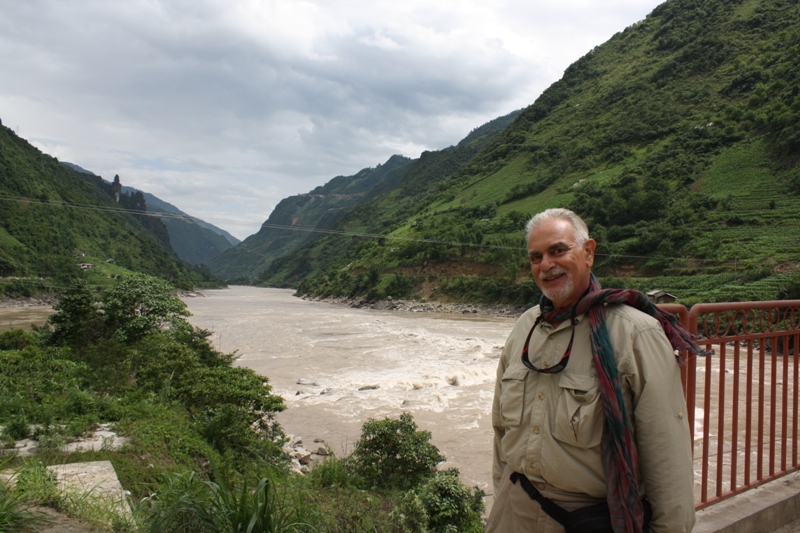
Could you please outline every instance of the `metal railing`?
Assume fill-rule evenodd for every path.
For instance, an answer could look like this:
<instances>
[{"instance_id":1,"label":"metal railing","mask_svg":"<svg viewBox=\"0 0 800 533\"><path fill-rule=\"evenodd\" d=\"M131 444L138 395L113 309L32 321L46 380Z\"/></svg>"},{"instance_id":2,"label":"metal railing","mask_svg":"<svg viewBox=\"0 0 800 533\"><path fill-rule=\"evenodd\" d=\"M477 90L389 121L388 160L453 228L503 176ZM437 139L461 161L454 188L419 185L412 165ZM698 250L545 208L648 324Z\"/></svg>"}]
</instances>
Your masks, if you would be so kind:
<instances>
[{"instance_id":1,"label":"metal railing","mask_svg":"<svg viewBox=\"0 0 800 533\"><path fill-rule=\"evenodd\" d=\"M659 306L677 315L690 332L698 336L698 343L713 354L703 359L683 354L681 368L694 450L696 508L700 509L799 469L798 454L798 428L800 384L798 351L800 347L800 300L697 304L687 313L685 307L674 304Z\"/></svg>"}]
</instances>

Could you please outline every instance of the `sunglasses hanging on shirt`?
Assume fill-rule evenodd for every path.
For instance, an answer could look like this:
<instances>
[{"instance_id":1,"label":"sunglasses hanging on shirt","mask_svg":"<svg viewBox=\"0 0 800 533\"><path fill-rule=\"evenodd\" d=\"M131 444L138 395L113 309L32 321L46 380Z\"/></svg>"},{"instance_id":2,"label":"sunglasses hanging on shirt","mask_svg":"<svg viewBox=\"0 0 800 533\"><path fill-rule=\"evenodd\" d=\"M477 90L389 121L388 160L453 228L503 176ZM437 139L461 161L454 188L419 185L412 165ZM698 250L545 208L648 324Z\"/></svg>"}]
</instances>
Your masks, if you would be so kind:
<instances>
[{"instance_id":1,"label":"sunglasses hanging on shirt","mask_svg":"<svg viewBox=\"0 0 800 533\"><path fill-rule=\"evenodd\" d=\"M552 374L560 372L567 366L571 353L575 332L575 311L573 307L572 315L570 319L570 324L572 328L571 336L566 351L557 365L545 368L538 368L531 363L528 356L530 339L535 329L542 319L543 315L539 316L534 323L526 339L522 353L522 361L525 366L530 369L540 373Z\"/></svg>"}]
</instances>

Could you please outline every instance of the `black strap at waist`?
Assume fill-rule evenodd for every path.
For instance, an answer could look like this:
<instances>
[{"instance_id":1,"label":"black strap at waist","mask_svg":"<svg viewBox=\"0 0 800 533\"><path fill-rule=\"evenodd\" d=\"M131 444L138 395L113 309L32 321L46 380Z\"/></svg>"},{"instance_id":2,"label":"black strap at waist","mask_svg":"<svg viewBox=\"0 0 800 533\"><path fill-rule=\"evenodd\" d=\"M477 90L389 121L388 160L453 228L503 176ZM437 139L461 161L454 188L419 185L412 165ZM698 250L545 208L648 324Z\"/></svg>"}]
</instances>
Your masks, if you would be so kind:
<instances>
[{"instance_id":1,"label":"black strap at waist","mask_svg":"<svg viewBox=\"0 0 800 533\"><path fill-rule=\"evenodd\" d=\"M607 532L613 532L610 513L607 503L603 502L569 512L564 509L552 500L542 495L526 476L517 472L513 472L510 477L513 484L519 484L526 492L530 498L538 502L545 513L565 527L566 533L581 533L590 532L594 533ZM647 531L652 515L652 509L649 502L646 498L642 501L644 509L644 519L643 530Z\"/></svg>"},{"instance_id":2,"label":"black strap at waist","mask_svg":"<svg viewBox=\"0 0 800 533\"><path fill-rule=\"evenodd\" d=\"M542 495L530 481L526 476L517 472L512 472L511 477L512 484L516 484L519 480L520 485L533 500L537 501L546 513L562 525L566 525L569 512L558 505L552 500Z\"/></svg>"}]
</instances>

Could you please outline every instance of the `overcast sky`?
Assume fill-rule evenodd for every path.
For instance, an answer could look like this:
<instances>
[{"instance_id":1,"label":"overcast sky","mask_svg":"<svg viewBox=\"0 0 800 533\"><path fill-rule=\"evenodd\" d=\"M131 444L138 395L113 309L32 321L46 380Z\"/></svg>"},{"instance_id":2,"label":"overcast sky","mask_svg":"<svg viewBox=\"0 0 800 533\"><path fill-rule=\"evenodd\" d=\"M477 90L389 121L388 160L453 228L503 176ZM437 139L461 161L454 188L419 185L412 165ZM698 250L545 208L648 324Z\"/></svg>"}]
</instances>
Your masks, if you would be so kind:
<instances>
[{"instance_id":1,"label":"overcast sky","mask_svg":"<svg viewBox=\"0 0 800 533\"><path fill-rule=\"evenodd\" d=\"M142 189L242 238L256 232L281 198L308 191L338 175L348 175L383 162L395 153L415 158L423 151L452 146L480 124L531 104L542 91L561 77L567 66L617 32L642 19L664 0L391 0L174 0L0 0L0 120L44 152L110 179L119 174L123 184Z\"/></svg>"}]
</instances>

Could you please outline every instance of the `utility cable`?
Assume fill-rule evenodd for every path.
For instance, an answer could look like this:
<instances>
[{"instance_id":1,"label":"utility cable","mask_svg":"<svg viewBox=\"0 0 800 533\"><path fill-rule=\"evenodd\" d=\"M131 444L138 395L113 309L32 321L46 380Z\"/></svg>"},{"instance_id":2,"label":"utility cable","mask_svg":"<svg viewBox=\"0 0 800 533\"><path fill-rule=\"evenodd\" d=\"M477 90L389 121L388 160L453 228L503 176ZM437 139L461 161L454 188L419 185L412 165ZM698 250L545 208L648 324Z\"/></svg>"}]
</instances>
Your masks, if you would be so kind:
<instances>
[{"instance_id":1,"label":"utility cable","mask_svg":"<svg viewBox=\"0 0 800 533\"><path fill-rule=\"evenodd\" d=\"M474 243L421 238L369 233L360 233L304 226L290 225L285 225L263 222L262 228L297 231L364 238L371 238L410 242L416 242L458 247L513 250L527 253L527 248L522 246L511 246L495 244ZM190 215L178 213L143 211L120 207L64 202L54 202L33 198L0 194L0 200L23 202L40 205L126 214L155 217L164 219L201 220ZM653 259L653 256L595 253L596 257L632 259ZM660 260L683 261L690 259L697 261L718 263L721 261L699 258L675 257L658 256ZM238 222L231 219L209 218L202 221L231 222ZM734 260L723 260L729 262Z\"/></svg>"}]
</instances>

